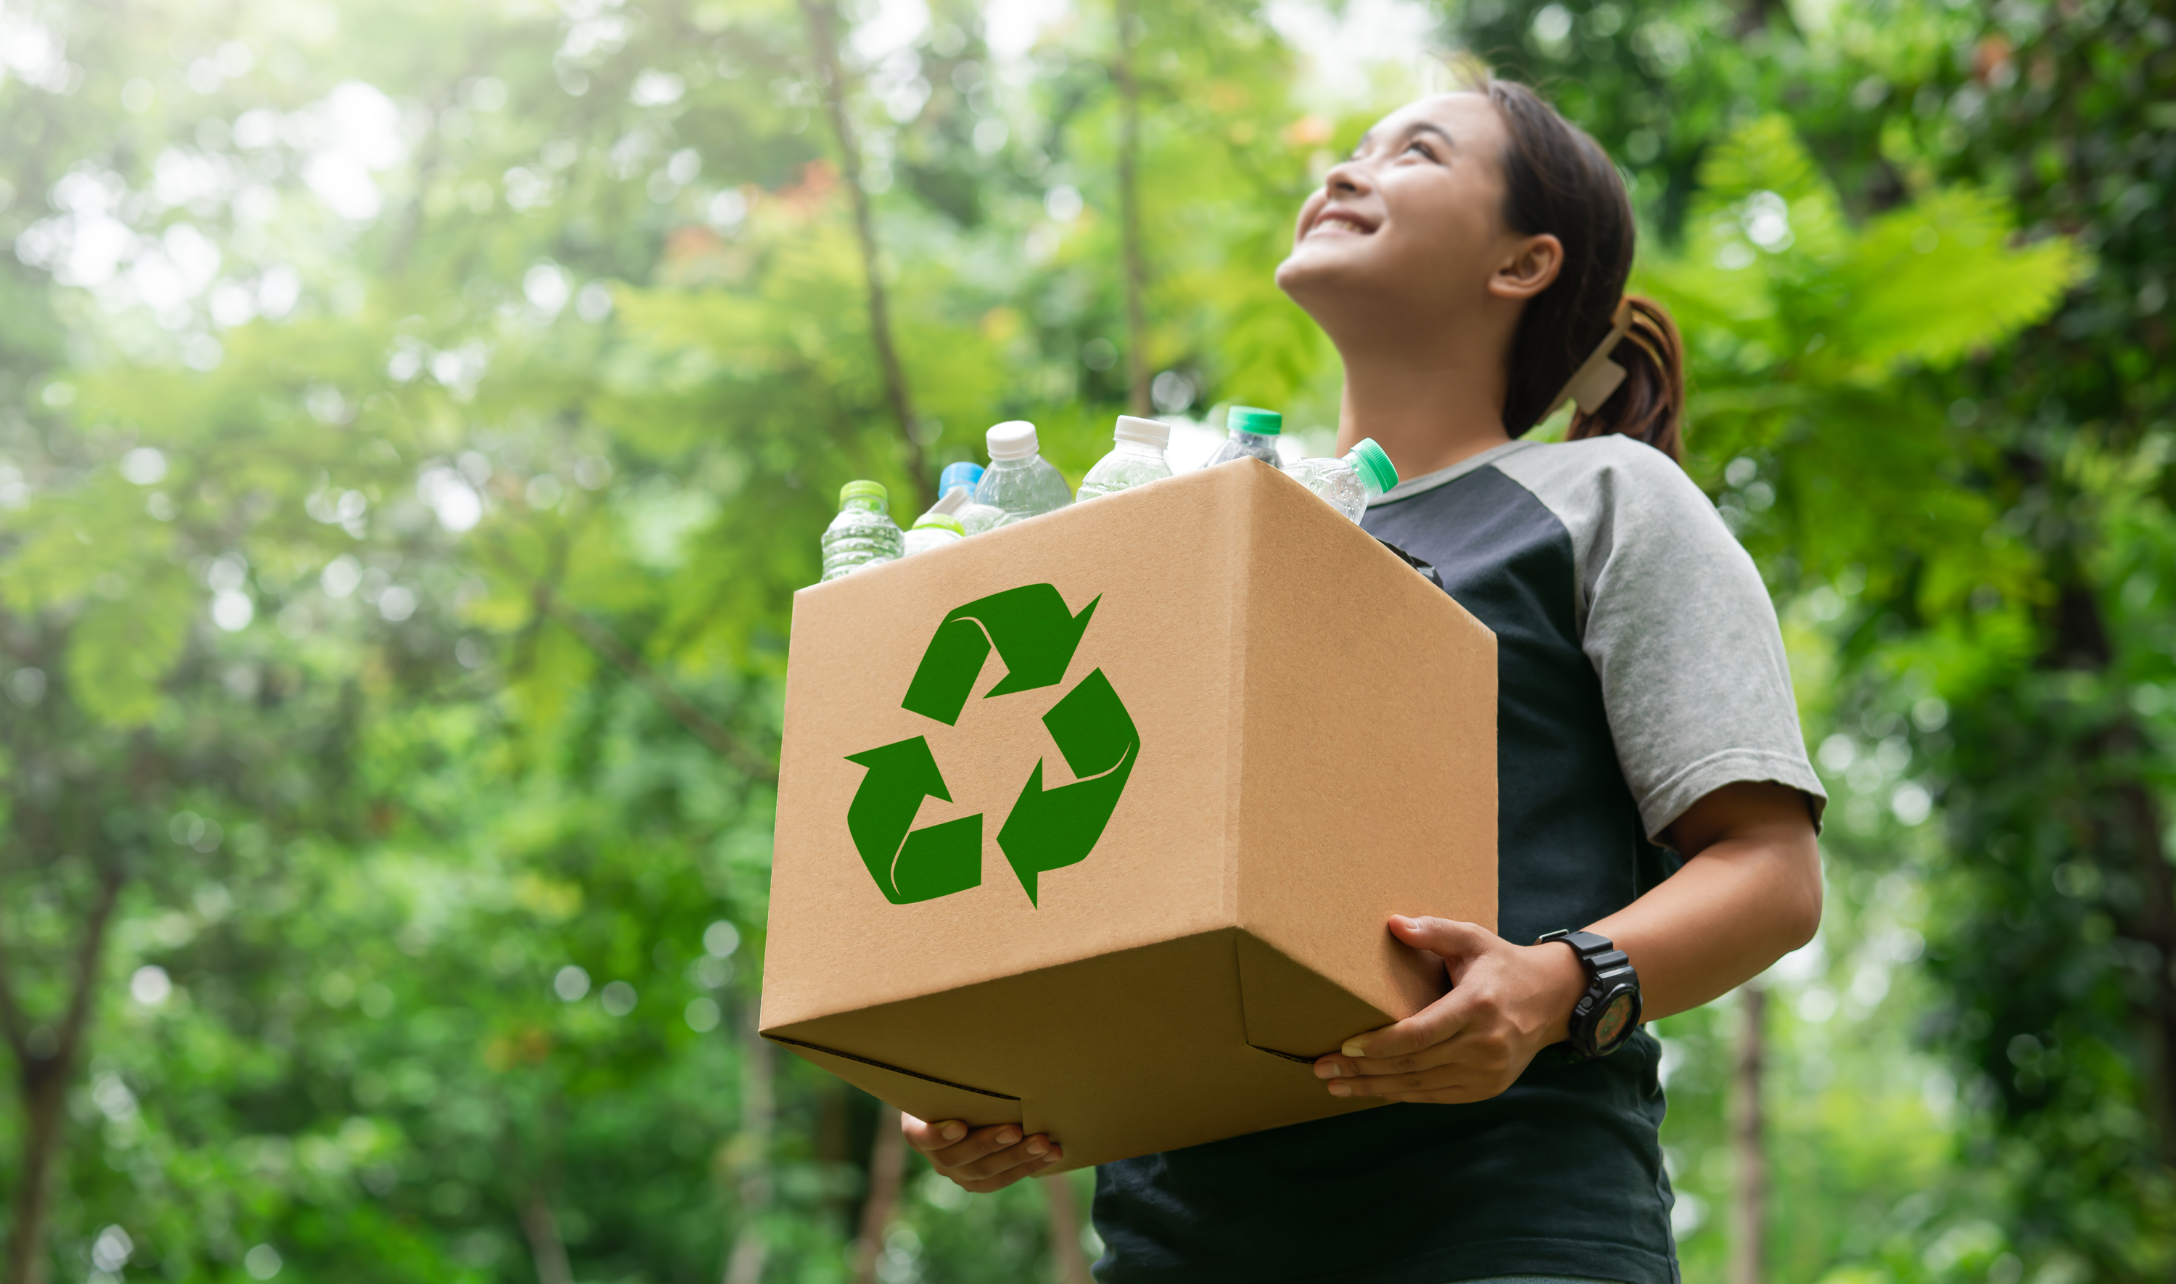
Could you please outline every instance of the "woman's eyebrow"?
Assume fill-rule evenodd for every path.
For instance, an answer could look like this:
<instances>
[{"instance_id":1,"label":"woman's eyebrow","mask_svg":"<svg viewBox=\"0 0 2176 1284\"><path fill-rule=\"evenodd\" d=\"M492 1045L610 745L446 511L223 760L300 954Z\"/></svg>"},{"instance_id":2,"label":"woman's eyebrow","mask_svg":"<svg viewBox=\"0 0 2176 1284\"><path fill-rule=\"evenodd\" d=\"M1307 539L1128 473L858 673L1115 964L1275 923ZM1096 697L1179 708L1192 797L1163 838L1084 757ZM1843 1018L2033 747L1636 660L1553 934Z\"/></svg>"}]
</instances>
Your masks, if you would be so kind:
<instances>
[{"instance_id":1,"label":"woman's eyebrow","mask_svg":"<svg viewBox=\"0 0 2176 1284\"><path fill-rule=\"evenodd\" d=\"M1446 145L1456 147L1456 141L1450 133L1442 127L1426 120L1419 120L1409 125L1404 132L1407 137L1423 132L1432 133L1441 139Z\"/></svg>"}]
</instances>

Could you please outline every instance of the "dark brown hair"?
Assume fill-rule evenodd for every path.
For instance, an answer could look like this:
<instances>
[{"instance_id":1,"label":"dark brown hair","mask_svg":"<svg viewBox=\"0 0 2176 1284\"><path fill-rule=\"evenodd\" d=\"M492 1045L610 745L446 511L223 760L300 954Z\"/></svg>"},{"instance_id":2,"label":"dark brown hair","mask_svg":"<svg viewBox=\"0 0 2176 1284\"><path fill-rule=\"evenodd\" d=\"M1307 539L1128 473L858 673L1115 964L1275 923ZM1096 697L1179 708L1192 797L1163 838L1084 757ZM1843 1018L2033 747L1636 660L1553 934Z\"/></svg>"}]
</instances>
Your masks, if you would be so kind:
<instances>
[{"instance_id":1,"label":"dark brown hair","mask_svg":"<svg viewBox=\"0 0 2176 1284\"><path fill-rule=\"evenodd\" d=\"M1623 179L1602 148L1527 86L1488 77L1473 87L1486 95L1504 122L1508 139L1501 161L1507 185L1503 215L1510 229L1524 235L1554 234L1564 246L1564 263L1557 279L1528 303L1513 337L1503 424L1512 437L1522 436L1546 417L1556 396L1609 332L1632 265L1637 230ZM1619 433L1648 443L1682 464L1683 348L1677 330L1660 302L1630 295L1632 326L1609 356L1627 371L1622 384L1592 413L1576 413L1567 434L1570 440Z\"/></svg>"}]
</instances>

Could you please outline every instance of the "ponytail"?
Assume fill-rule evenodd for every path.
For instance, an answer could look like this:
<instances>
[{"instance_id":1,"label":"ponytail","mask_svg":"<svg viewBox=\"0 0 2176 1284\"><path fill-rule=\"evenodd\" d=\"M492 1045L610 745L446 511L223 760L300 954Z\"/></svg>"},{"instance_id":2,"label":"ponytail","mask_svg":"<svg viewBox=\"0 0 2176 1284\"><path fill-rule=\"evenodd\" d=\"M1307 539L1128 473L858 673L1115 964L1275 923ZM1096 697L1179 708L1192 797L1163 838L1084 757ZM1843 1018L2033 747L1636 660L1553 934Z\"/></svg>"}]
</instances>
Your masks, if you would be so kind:
<instances>
[{"instance_id":1,"label":"ponytail","mask_svg":"<svg viewBox=\"0 0 2176 1284\"><path fill-rule=\"evenodd\" d=\"M1573 378L1598 356L1623 369L1621 382L1597 390L1594 404L1582 396L1566 437L1574 440L1618 433L1643 441L1682 464L1684 369L1682 341L1666 310L1654 300L1624 294L1635 250L1636 224L1622 178L1600 146L1526 86L1491 78L1477 86L1496 108L1506 127L1504 219L1511 229L1522 234L1553 233L1564 246L1564 262L1555 281L1527 303L1512 340L1503 424L1512 437L1525 435L1573 391ZM1629 312L1629 323L1618 336L1619 303Z\"/></svg>"},{"instance_id":2,"label":"ponytail","mask_svg":"<svg viewBox=\"0 0 2176 1284\"><path fill-rule=\"evenodd\" d=\"M1626 372L1622 382L1596 409L1576 411L1566 435L1568 441L1613 434L1629 436L1651 445L1682 465L1683 455L1681 435L1685 394L1683 345L1667 310L1658 302L1635 294L1624 296L1632 314L1632 325L1610 356Z\"/></svg>"}]
</instances>

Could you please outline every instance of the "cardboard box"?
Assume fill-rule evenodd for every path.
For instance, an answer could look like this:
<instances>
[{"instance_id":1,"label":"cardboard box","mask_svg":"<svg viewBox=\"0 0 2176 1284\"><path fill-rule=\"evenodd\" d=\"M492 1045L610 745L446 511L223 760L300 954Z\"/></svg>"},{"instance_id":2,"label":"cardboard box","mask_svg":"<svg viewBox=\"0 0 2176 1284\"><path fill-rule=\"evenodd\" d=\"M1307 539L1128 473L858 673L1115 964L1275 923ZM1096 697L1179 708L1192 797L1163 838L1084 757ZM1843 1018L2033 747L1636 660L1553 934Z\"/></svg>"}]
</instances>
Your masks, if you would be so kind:
<instances>
[{"instance_id":1,"label":"cardboard box","mask_svg":"<svg viewBox=\"0 0 2176 1284\"><path fill-rule=\"evenodd\" d=\"M1496 638L1448 596L1289 477L1245 460L1107 497L799 592L794 609L760 1032L916 1117L1014 1122L1059 1139L1073 1168L1366 1108L1330 1096L1307 1064L1351 1036L1413 1013L1442 994L1441 962L1395 942L1383 924L1391 912L1496 922Z\"/></svg>"}]
</instances>

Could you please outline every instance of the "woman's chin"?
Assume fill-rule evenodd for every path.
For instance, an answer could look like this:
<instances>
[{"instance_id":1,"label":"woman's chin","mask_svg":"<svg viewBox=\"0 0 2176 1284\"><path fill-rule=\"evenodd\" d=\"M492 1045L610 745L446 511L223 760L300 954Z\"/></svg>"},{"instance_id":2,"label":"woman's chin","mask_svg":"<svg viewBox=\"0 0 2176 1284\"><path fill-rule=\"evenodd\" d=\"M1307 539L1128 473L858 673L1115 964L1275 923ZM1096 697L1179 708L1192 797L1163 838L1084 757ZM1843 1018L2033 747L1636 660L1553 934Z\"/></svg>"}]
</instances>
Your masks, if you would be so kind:
<instances>
[{"instance_id":1,"label":"woman's chin","mask_svg":"<svg viewBox=\"0 0 2176 1284\"><path fill-rule=\"evenodd\" d=\"M1362 256L1349 252L1357 247L1334 242L1309 244L1303 241L1276 269L1274 280L1279 288L1297 300L1306 295L1332 294L1361 285L1367 273Z\"/></svg>"}]
</instances>

